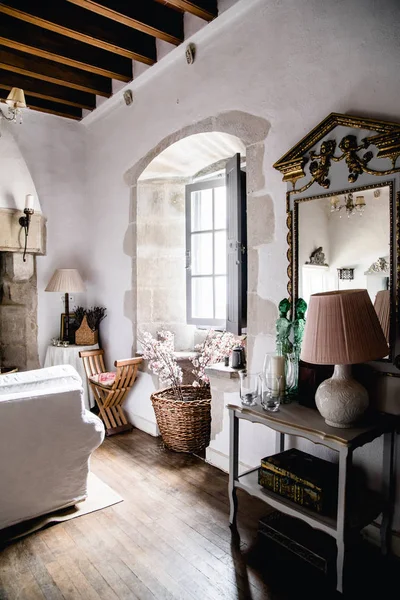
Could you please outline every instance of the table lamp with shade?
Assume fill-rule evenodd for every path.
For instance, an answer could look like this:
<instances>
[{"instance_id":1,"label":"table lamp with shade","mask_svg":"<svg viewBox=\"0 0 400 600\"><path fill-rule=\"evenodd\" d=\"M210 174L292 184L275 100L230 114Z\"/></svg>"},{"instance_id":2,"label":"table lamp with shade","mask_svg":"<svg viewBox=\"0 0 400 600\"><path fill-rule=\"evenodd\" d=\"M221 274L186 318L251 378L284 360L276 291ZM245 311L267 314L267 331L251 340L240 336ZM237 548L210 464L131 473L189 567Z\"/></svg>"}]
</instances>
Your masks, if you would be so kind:
<instances>
[{"instance_id":1,"label":"table lamp with shade","mask_svg":"<svg viewBox=\"0 0 400 600\"><path fill-rule=\"evenodd\" d=\"M65 293L65 310L66 316L63 340L68 340L69 336L69 293L81 293L85 292L85 286L81 277L77 269L56 269L45 290L49 292L60 292Z\"/></svg>"},{"instance_id":2,"label":"table lamp with shade","mask_svg":"<svg viewBox=\"0 0 400 600\"><path fill-rule=\"evenodd\" d=\"M366 410L369 402L367 390L351 376L351 365L378 359L387 356L389 351L381 326L367 290L360 289L314 294L310 298L300 360L314 364L335 365L333 376L321 383L317 390L315 398L317 407L327 424L333 427L344 428L353 427Z\"/></svg>"}]
</instances>

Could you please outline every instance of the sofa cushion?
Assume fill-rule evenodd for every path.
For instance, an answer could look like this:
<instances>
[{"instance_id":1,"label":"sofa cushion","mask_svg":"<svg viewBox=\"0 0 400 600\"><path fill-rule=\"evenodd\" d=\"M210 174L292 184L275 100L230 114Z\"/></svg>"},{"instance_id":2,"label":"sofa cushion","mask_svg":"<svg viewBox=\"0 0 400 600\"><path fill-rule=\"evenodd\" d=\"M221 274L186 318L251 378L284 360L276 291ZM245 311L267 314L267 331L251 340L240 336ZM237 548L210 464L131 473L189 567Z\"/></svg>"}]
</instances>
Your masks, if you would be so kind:
<instances>
[{"instance_id":1,"label":"sofa cushion","mask_svg":"<svg viewBox=\"0 0 400 600\"><path fill-rule=\"evenodd\" d=\"M76 383L82 386L82 381L80 376L74 368L70 365L60 365L41 369L22 372L18 372L6 375L0 375L0 395L21 392L25 390L30 392L41 389L48 389L58 387L62 387L69 384Z\"/></svg>"}]
</instances>

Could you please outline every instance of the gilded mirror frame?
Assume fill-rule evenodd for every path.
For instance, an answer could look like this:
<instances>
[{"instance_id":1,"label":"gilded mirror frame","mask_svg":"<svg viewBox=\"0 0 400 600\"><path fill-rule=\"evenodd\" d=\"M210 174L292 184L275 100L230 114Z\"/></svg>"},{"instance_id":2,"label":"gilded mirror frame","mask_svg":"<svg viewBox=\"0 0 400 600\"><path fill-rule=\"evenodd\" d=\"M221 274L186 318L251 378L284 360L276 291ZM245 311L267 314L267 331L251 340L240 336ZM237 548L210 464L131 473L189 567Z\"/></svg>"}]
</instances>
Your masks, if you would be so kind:
<instances>
[{"instance_id":1,"label":"gilded mirror frame","mask_svg":"<svg viewBox=\"0 0 400 600\"><path fill-rule=\"evenodd\" d=\"M273 165L283 174L283 181L288 183L286 198L287 226L288 294L293 306L298 296L298 208L302 202L331 197L336 194L347 194L390 185L390 291L391 303L390 326L390 354L389 359L374 362L374 366L380 371L397 373L400 368L399 306L400 298L400 124L384 121L332 113Z\"/></svg>"}]
</instances>

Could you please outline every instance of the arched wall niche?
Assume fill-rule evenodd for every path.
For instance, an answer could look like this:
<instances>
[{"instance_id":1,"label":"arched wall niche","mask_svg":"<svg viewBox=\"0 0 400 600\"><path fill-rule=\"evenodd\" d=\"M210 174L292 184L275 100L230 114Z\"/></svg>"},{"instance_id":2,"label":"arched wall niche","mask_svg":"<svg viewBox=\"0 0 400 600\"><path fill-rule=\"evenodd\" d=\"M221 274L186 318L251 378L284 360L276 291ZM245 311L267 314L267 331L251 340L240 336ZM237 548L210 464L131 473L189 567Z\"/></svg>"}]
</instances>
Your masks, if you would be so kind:
<instances>
[{"instance_id":1,"label":"arched wall niche","mask_svg":"<svg viewBox=\"0 0 400 600\"><path fill-rule=\"evenodd\" d=\"M207 179L212 187L215 182L222 184L223 174L228 160L237 153L241 156L242 166L245 170L246 146L235 136L219 132L206 132L190 135L172 144L154 158L142 173L137 182L136 249L137 280L136 285L137 307L137 329L139 333L146 331L156 336L158 331L165 329L173 333L175 352L192 352L196 345L202 342L208 332L187 321L187 301L186 186ZM222 238L217 236L214 240L221 245L216 250L216 256L226 252ZM192 383L192 365L189 361L181 367L187 367L187 383ZM223 196L216 195L214 200L216 211Z\"/></svg>"},{"instance_id":2,"label":"arched wall niche","mask_svg":"<svg viewBox=\"0 0 400 600\"><path fill-rule=\"evenodd\" d=\"M129 224L124 245L132 259L132 288L126 308L126 313L132 321L133 331L133 351L136 351L137 319L136 288L137 282L137 230L138 182L143 172L160 153L177 141L199 133L216 132L225 133L236 137L242 142L246 149L247 175L247 202L249 242L248 246L249 264L248 297L248 351L251 355L257 333L260 329L259 320L270 321L276 317L276 308L273 303L259 297L257 293L258 269L258 253L256 248L260 243L259 227L255 224L268 216L268 224L265 228L268 232L263 242L267 243L273 239L274 215L272 199L267 195L261 195L265 185L263 162L266 140L270 126L268 120L240 111L228 111L187 126L171 134L163 139L142 158L125 173L124 179L131 189ZM257 239L252 240L252 232L256 229ZM261 332L266 327L264 323Z\"/></svg>"},{"instance_id":3,"label":"arched wall niche","mask_svg":"<svg viewBox=\"0 0 400 600\"><path fill-rule=\"evenodd\" d=\"M163 139L125 173L124 180L130 188L130 201L129 222L124 241L124 252L132 258L132 267L131 288L125 295L124 315L132 322L133 354L137 348L137 232L138 182L143 172L158 155L177 141L199 133L218 132L235 136L245 146L247 181L248 272L248 319L247 336L248 358L252 362L253 348L257 346L257 337L273 330L277 312L275 304L258 295L259 249L262 245L273 241L275 233L275 221L272 197L265 193L265 182L263 166L266 139L270 128L269 121L251 114L239 111L228 111L179 129ZM125 407L129 420L137 427L153 435L158 434L153 411L149 397L159 384L150 373L142 372L136 383L133 392L127 401ZM220 404L217 397L216 404Z\"/></svg>"}]
</instances>

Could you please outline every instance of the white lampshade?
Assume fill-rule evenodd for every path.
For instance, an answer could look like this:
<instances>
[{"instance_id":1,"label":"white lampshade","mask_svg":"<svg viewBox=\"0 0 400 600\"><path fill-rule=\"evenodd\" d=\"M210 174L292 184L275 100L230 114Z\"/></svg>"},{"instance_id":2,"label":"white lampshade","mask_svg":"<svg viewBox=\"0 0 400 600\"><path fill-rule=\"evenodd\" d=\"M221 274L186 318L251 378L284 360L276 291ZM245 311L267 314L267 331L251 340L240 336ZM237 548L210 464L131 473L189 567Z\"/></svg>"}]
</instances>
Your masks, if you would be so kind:
<instances>
[{"instance_id":1,"label":"white lampshade","mask_svg":"<svg viewBox=\"0 0 400 600\"><path fill-rule=\"evenodd\" d=\"M12 108L26 108L26 103L25 99L24 92L22 89L18 88L12 88L8 96L7 95L6 103Z\"/></svg>"},{"instance_id":2,"label":"white lampshade","mask_svg":"<svg viewBox=\"0 0 400 600\"><path fill-rule=\"evenodd\" d=\"M83 293L86 289L82 279L77 269L57 269L54 273L49 283L45 289L45 291L51 292L76 293Z\"/></svg>"}]
</instances>

